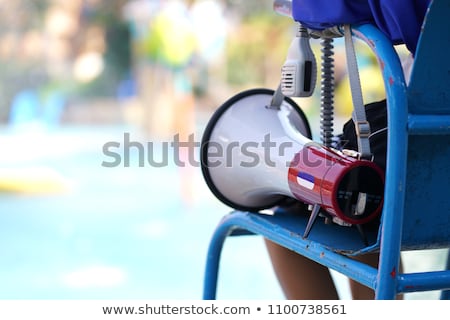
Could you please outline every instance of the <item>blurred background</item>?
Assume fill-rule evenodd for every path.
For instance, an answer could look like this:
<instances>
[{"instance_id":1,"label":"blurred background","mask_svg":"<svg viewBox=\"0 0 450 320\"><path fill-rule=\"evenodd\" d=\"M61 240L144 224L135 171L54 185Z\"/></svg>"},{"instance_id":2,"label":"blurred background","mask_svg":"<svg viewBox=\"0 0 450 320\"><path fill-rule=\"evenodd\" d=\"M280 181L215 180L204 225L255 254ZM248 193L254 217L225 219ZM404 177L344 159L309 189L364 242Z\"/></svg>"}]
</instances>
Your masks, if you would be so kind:
<instances>
[{"instance_id":1,"label":"blurred background","mask_svg":"<svg viewBox=\"0 0 450 320\"><path fill-rule=\"evenodd\" d=\"M177 135L181 141L200 140L204 128L215 109L237 92L254 87L277 88L279 72L295 29L293 21L272 11L272 1L168 0L0 0L0 155L0 299L201 299L206 246L220 218L231 210L213 197L203 181L199 167L188 164L189 154L178 155L186 166L179 166L165 146ZM231 299L282 299L283 295L273 274L262 240L258 237L228 239L223 254L218 298ZM351 106L341 40L335 40L336 61L336 130L349 117ZM375 59L360 45L360 65L366 102L383 98L383 90ZM405 255L406 268L441 268L444 252L436 251ZM298 101L308 117L316 136L318 131L319 93L318 89L314 97ZM150 165L136 147L129 152L123 148L126 139L143 144L148 158L157 163L167 159L164 165ZM123 162L112 165L104 147L109 143L120 157L129 157L128 166ZM350 298L345 280L334 274L342 299ZM409 295L413 298L436 298L438 293ZM318 43L313 42L316 58L320 56ZM194 156L198 160L198 147Z\"/></svg>"}]
</instances>

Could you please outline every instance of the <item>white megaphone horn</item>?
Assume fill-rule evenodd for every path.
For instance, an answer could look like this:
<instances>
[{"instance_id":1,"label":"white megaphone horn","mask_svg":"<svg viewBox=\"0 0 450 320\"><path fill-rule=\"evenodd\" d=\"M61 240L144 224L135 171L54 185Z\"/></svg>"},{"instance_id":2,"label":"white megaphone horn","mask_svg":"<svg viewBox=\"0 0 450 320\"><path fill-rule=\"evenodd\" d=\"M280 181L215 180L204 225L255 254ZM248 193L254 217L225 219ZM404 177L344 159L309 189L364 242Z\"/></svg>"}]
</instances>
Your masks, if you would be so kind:
<instances>
[{"instance_id":1,"label":"white megaphone horn","mask_svg":"<svg viewBox=\"0 0 450 320\"><path fill-rule=\"evenodd\" d=\"M329 214L351 224L363 224L373 219L381 212L384 192L384 175L381 169L371 161L357 159L331 148L325 147L311 140L311 132L305 116L299 107L289 98L285 98L279 108L270 107L274 91L266 89L253 89L236 95L223 104L213 115L204 132L201 149L202 172L208 186L215 196L226 205L239 210L250 211L257 211L274 207L281 204L288 197L319 206Z\"/></svg>"}]
</instances>

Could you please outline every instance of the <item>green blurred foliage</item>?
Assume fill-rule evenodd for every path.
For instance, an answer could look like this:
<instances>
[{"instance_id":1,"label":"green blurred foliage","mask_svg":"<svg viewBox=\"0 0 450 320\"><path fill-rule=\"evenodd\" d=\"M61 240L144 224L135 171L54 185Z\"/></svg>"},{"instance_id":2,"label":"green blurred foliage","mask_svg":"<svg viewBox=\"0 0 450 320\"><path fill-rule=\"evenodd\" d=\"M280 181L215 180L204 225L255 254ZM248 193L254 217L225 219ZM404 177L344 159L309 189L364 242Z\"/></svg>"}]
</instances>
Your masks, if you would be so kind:
<instances>
[{"instance_id":1,"label":"green blurred foliage","mask_svg":"<svg viewBox=\"0 0 450 320\"><path fill-rule=\"evenodd\" d=\"M244 18L236 33L229 36L226 55L227 57L227 80L230 85L238 86L250 83L254 84L265 85L272 83L271 79L274 77L279 77L279 71L286 55L287 49L291 39L291 29L294 24L292 20L278 15L273 12L261 11Z\"/></svg>"},{"instance_id":2,"label":"green blurred foliage","mask_svg":"<svg viewBox=\"0 0 450 320\"><path fill-rule=\"evenodd\" d=\"M132 57L131 52L131 38L128 24L122 18L122 8L129 0L107 0L91 2L83 2L80 12L70 11L74 19L80 24L75 37L68 39L69 59L68 64L72 63L79 54L83 52L83 47L88 39L88 29L94 26L104 31L104 37L105 49L103 53L104 69L100 76L87 83L78 82L71 74L71 66L67 64L67 70L63 75L48 71L52 63L44 54L31 58L24 55L21 48L25 44L24 40L30 32L37 32L43 39L42 45L46 47L46 20L50 9L58 3L50 0L15 0L0 2L0 12L3 16L0 20L0 49L11 53L0 55L1 70L0 75L0 122L5 122L8 117L12 100L17 93L24 89L36 89L42 96L51 91L58 91L62 93L69 99L83 99L93 97L115 96L118 83L129 75Z\"/></svg>"}]
</instances>

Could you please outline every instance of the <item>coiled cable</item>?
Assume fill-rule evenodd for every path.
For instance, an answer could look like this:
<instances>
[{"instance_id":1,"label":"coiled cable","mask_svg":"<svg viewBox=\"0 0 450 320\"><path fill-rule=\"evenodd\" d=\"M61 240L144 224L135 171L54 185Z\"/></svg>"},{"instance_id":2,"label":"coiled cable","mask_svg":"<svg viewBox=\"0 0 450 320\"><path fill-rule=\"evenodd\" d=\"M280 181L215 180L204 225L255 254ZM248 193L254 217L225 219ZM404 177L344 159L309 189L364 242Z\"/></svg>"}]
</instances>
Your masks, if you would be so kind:
<instances>
[{"instance_id":1,"label":"coiled cable","mask_svg":"<svg viewBox=\"0 0 450 320\"><path fill-rule=\"evenodd\" d=\"M321 97L320 128L321 140L324 146L331 147L333 143L334 110L334 57L333 59L334 53L333 38L329 37L324 37L321 41Z\"/></svg>"}]
</instances>

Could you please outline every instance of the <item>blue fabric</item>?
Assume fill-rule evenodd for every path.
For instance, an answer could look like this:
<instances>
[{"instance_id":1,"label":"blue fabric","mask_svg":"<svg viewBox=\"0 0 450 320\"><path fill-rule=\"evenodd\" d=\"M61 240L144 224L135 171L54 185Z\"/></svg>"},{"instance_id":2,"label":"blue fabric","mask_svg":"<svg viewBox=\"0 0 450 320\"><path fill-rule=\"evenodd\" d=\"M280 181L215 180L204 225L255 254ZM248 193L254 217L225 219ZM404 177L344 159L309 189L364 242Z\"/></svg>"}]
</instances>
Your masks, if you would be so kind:
<instances>
[{"instance_id":1,"label":"blue fabric","mask_svg":"<svg viewBox=\"0 0 450 320\"><path fill-rule=\"evenodd\" d=\"M309 29L322 30L336 25L349 24L373 23L395 44L404 43L414 55L421 27L426 11L431 0L293 0L293 19L300 22Z\"/></svg>"}]
</instances>

